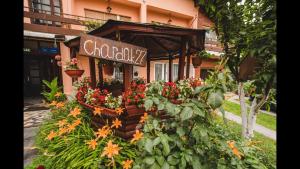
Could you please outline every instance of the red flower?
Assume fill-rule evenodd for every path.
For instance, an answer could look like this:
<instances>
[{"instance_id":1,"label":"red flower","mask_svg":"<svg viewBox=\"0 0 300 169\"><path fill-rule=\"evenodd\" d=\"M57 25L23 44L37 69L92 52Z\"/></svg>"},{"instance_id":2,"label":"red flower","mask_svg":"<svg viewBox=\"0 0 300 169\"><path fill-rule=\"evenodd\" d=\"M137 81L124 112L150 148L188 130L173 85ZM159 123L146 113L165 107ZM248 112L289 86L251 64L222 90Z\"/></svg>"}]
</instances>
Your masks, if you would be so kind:
<instances>
[{"instance_id":1,"label":"red flower","mask_svg":"<svg viewBox=\"0 0 300 169\"><path fill-rule=\"evenodd\" d=\"M46 168L42 165L40 165L35 169L44 169Z\"/></svg>"}]
</instances>

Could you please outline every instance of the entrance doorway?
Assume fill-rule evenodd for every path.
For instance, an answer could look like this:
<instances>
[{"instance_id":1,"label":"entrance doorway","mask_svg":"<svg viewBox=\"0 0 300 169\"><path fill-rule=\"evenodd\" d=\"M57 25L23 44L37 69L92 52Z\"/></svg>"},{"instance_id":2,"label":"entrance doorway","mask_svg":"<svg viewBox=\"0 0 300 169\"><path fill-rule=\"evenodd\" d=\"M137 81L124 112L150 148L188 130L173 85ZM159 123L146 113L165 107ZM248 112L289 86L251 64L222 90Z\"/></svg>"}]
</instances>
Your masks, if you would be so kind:
<instances>
[{"instance_id":1,"label":"entrance doorway","mask_svg":"<svg viewBox=\"0 0 300 169\"><path fill-rule=\"evenodd\" d=\"M50 81L54 78L58 76L60 80L59 73L59 69L54 59L54 56L42 54L24 54L24 96L27 97L41 97L41 92L44 90L42 80L45 80Z\"/></svg>"}]
</instances>

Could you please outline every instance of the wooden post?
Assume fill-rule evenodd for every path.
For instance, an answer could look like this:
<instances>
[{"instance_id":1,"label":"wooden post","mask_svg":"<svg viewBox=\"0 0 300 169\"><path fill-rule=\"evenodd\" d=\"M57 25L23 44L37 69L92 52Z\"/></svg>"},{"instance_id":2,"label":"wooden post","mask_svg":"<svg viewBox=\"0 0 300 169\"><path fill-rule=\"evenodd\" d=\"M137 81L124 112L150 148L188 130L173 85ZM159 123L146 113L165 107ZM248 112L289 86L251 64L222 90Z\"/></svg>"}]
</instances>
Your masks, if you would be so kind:
<instances>
[{"instance_id":1,"label":"wooden post","mask_svg":"<svg viewBox=\"0 0 300 169\"><path fill-rule=\"evenodd\" d=\"M171 54L169 56L169 82L172 82L173 80L173 58Z\"/></svg>"},{"instance_id":2,"label":"wooden post","mask_svg":"<svg viewBox=\"0 0 300 169\"><path fill-rule=\"evenodd\" d=\"M132 80L133 70L133 66L128 64L124 64L123 71L123 79L124 91L126 91L130 86L130 84Z\"/></svg>"},{"instance_id":3,"label":"wooden post","mask_svg":"<svg viewBox=\"0 0 300 169\"><path fill-rule=\"evenodd\" d=\"M187 52L187 60L186 73L186 78L189 78L190 70L190 47L188 42L188 46L187 49L188 47Z\"/></svg>"},{"instance_id":4,"label":"wooden post","mask_svg":"<svg viewBox=\"0 0 300 169\"><path fill-rule=\"evenodd\" d=\"M184 66L185 62L186 50L187 41L185 37L182 37L181 48L181 50L179 60L178 75L178 80L180 80L184 79Z\"/></svg>"},{"instance_id":5,"label":"wooden post","mask_svg":"<svg viewBox=\"0 0 300 169\"><path fill-rule=\"evenodd\" d=\"M147 83L150 83L150 55L151 54L147 53Z\"/></svg>"},{"instance_id":6,"label":"wooden post","mask_svg":"<svg viewBox=\"0 0 300 169\"><path fill-rule=\"evenodd\" d=\"M101 62L100 64L101 60L98 64L99 78L99 87L102 88L103 88L103 68Z\"/></svg>"},{"instance_id":7,"label":"wooden post","mask_svg":"<svg viewBox=\"0 0 300 169\"><path fill-rule=\"evenodd\" d=\"M91 84L92 88L95 88L96 86L96 79L95 64L95 58L91 57L89 57L89 62L90 72Z\"/></svg>"}]
</instances>

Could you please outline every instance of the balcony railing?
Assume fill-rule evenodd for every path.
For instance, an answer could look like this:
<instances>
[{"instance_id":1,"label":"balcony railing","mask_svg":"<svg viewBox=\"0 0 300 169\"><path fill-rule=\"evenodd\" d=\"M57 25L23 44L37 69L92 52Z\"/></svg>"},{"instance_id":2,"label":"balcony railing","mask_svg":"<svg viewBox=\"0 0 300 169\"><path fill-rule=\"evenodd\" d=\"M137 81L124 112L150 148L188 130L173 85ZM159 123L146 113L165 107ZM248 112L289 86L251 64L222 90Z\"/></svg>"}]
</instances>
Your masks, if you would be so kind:
<instances>
[{"instance_id":1,"label":"balcony railing","mask_svg":"<svg viewBox=\"0 0 300 169\"><path fill-rule=\"evenodd\" d=\"M102 24L106 22L106 20L98 19L96 18L86 17L75 15L65 13L61 13L53 12L53 14L47 14L51 11L43 10L34 11L34 9L29 7L24 7L24 29L27 30L44 32L48 33L52 33L68 35L78 35L84 31L86 30L85 22L88 21L93 21L98 22ZM25 20L25 18L29 18L29 20Z\"/></svg>"}]
</instances>

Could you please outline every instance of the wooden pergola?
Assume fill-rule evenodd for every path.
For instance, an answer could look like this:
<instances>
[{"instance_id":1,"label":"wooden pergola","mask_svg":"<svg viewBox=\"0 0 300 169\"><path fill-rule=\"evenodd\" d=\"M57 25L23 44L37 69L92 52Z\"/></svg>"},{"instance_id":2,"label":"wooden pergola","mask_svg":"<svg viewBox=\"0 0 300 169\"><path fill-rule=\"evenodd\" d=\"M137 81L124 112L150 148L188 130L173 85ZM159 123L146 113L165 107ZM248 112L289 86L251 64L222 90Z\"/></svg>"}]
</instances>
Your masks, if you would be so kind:
<instances>
[{"instance_id":1,"label":"wooden pergola","mask_svg":"<svg viewBox=\"0 0 300 169\"><path fill-rule=\"evenodd\" d=\"M124 42L143 47L147 49L147 82L150 82L150 61L159 60L169 60L169 81L172 81L173 59L179 58L178 79L180 80L184 78L184 72L185 60L186 62L186 78L189 78L190 60L191 55L199 51L204 50L205 30L185 28L168 25L147 24L112 20L108 20L105 24L98 28L87 33L89 35L91 35L109 39ZM132 79L133 70L133 66L128 64L124 64L124 75L123 77L124 89L127 89ZM79 51L80 40L80 36L65 42L65 45L69 47L71 51L71 57L76 57L76 53ZM89 56L90 70L90 75L93 87L96 83L95 58ZM99 65L99 80L103 81L102 69Z\"/></svg>"}]
</instances>

